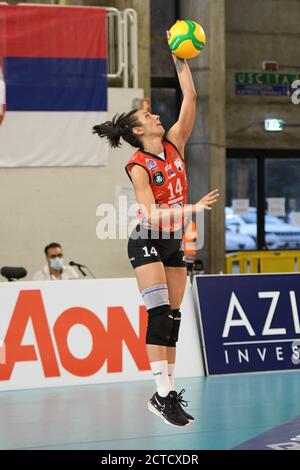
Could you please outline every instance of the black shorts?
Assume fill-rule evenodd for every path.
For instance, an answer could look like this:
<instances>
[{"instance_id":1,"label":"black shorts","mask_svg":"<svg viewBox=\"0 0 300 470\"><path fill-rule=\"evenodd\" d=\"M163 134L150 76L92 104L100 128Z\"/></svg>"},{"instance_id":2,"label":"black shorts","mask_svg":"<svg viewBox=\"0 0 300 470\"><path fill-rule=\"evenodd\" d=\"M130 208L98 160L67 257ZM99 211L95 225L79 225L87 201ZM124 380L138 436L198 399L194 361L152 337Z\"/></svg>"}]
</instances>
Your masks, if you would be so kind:
<instances>
[{"instance_id":1,"label":"black shorts","mask_svg":"<svg viewBox=\"0 0 300 470\"><path fill-rule=\"evenodd\" d=\"M170 239L151 239L151 231L142 228L138 225L131 235L128 242L128 256L133 268L136 268L148 264L156 262L161 262L168 267L186 267L186 263L184 253L183 241L171 235Z\"/></svg>"}]
</instances>

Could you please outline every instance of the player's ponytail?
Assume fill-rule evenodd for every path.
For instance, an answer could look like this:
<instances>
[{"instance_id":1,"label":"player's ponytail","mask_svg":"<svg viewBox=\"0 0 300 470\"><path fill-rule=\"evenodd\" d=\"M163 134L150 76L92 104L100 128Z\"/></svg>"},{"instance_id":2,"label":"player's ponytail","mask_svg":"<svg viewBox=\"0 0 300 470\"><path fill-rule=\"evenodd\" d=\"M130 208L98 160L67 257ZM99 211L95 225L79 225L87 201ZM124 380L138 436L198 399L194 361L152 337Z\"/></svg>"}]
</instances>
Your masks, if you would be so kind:
<instances>
[{"instance_id":1,"label":"player's ponytail","mask_svg":"<svg viewBox=\"0 0 300 470\"><path fill-rule=\"evenodd\" d=\"M138 109L134 109L128 113L117 114L113 117L112 121L107 121L99 125L94 125L92 133L94 134L98 134L100 138L106 138L112 148L120 147L121 145L120 141L121 137L127 142L134 147L141 148L142 144L136 135L132 132L132 128L136 127L141 125L138 120L134 115Z\"/></svg>"}]
</instances>

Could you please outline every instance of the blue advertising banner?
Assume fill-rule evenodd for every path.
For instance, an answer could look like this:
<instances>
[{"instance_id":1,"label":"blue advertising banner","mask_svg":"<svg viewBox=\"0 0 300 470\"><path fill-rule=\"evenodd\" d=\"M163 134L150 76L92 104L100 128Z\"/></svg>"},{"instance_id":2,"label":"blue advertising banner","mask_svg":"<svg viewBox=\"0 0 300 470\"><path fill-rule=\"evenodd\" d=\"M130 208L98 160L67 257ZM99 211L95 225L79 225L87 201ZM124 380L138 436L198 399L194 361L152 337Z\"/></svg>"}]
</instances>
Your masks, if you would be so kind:
<instances>
[{"instance_id":1,"label":"blue advertising banner","mask_svg":"<svg viewBox=\"0 0 300 470\"><path fill-rule=\"evenodd\" d=\"M195 276L193 288L198 304L203 347L207 372L209 375L220 374L300 369L300 322L299 318L300 296L300 274L221 275Z\"/></svg>"},{"instance_id":2,"label":"blue advertising banner","mask_svg":"<svg viewBox=\"0 0 300 470\"><path fill-rule=\"evenodd\" d=\"M255 437L235 447L233 450L300 450L300 436L299 432L300 426L300 415L290 421L281 425L271 429L266 432Z\"/></svg>"},{"instance_id":3,"label":"blue advertising banner","mask_svg":"<svg viewBox=\"0 0 300 470\"><path fill-rule=\"evenodd\" d=\"M236 95L253 96L290 96L292 93L291 86L281 85L258 85L252 84L254 85L242 84L236 84Z\"/></svg>"}]
</instances>

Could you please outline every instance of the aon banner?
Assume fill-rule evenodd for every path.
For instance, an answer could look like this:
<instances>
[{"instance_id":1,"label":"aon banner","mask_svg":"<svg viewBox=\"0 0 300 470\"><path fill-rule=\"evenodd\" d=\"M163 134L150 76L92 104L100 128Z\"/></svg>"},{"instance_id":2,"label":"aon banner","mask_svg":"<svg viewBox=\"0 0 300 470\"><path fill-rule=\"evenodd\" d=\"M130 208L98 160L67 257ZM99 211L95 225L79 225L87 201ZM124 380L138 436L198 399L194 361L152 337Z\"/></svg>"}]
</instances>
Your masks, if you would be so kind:
<instances>
[{"instance_id":1,"label":"aon banner","mask_svg":"<svg viewBox=\"0 0 300 470\"><path fill-rule=\"evenodd\" d=\"M145 346L145 339L147 323L147 312L142 302L135 279L88 280L0 283L1 312L0 319L0 390L69 385L152 379ZM181 377L204 375L190 282L188 282L182 306L183 319L177 355L178 361L175 375Z\"/></svg>"}]
</instances>

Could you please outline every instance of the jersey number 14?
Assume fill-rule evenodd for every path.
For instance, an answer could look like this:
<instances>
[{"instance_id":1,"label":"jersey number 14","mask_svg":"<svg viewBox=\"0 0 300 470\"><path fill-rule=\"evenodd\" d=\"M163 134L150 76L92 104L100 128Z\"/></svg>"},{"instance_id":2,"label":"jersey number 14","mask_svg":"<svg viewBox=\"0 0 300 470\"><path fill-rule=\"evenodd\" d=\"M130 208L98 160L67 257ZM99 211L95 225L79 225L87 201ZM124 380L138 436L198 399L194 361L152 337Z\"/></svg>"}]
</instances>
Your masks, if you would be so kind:
<instances>
[{"instance_id":1,"label":"jersey number 14","mask_svg":"<svg viewBox=\"0 0 300 470\"><path fill-rule=\"evenodd\" d=\"M172 182L169 183L168 187L170 195L170 199L174 199L179 196L182 196L183 190L183 189L180 178L177 178L176 184L175 187L175 194L174 192L174 188Z\"/></svg>"}]
</instances>

